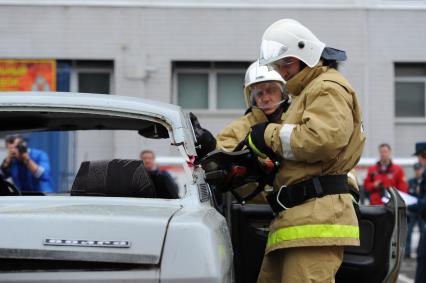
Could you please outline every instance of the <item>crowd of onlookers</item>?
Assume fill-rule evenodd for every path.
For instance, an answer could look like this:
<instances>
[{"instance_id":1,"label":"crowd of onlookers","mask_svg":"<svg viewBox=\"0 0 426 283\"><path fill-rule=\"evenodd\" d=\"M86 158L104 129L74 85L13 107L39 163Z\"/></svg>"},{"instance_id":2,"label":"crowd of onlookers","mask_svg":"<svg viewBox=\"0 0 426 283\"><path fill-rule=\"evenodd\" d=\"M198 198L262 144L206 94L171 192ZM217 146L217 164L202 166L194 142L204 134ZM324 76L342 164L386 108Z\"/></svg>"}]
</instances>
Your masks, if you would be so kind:
<instances>
[{"instance_id":1,"label":"crowd of onlookers","mask_svg":"<svg viewBox=\"0 0 426 283\"><path fill-rule=\"evenodd\" d=\"M414 155L418 157L418 162L413 165L414 172L414 176L407 181L402 167L392 162L391 155L391 148L389 144L381 144L379 147L379 154L380 158L377 163L368 168L368 173L363 183L363 187L368 196L371 205L381 205L386 198L386 191L392 187L417 199L417 201L407 206L407 222L408 226L405 250L405 258L411 258L412 237L414 228L418 224L420 234L420 238L419 242L414 244L417 246L417 259L416 282L425 282L426 276L426 236L425 231L426 209L426 142L416 143Z\"/></svg>"},{"instance_id":2,"label":"crowd of onlookers","mask_svg":"<svg viewBox=\"0 0 426 283\"><path fill-rule=\"evenodd\" d=\"M422 192L421 184L422 184L424 168L420 162L418 162L413 165L414 173L414 177L407 181L403 168L397 164L394 163L391 158L391 148L389 144L384 143L379 146L379 160L373 165L368 168L368 172L364 180L363 185L364 193L368 196L370 205L381 205L386 196L386 190L392 187L402 192L407 193L412 196L417 198L421 196ZM411 257L411 241L413 229L415 225L418 225L421 233L424 229L424 222L418 214L415 205L409 205L407 213L408 229L405 253L405 257L407 258Z\"/></svg>"}]
</instances>

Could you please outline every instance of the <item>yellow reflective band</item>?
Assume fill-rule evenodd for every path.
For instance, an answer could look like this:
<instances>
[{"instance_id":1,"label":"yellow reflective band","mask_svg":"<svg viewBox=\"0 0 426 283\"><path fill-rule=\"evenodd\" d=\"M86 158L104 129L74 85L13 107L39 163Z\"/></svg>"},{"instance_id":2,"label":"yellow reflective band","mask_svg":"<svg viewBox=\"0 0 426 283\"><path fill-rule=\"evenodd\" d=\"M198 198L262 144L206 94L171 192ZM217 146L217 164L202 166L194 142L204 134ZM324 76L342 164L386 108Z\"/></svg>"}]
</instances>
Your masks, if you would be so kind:
<instances>
[{"instance_id":1,"label":"yellow reflective band","mask_svg":"<svg viewBox=\"0 0 426 283\"><path fill-rule=\"evenodd\" d=\"M248 137L248 142L250 147L255 153L257 155L264 159L267 158L266 154L263 153L258 149L257 148L252 141L251 134L249 134Z\"/></svg>"},{"instance_id":2,"label":"yellow reflective band","mask_svg":"<svg viewBox=\"0 0 426 283\"><path fill-rule=\"evenodd\" d=\"M311 238L352 238L359 239L359 227L351 225L325 224L319 224L315 225L308 225L288 227L282 228L268 234L267 248L279 242L293 240Z\"/></svg>"}]
</instances>

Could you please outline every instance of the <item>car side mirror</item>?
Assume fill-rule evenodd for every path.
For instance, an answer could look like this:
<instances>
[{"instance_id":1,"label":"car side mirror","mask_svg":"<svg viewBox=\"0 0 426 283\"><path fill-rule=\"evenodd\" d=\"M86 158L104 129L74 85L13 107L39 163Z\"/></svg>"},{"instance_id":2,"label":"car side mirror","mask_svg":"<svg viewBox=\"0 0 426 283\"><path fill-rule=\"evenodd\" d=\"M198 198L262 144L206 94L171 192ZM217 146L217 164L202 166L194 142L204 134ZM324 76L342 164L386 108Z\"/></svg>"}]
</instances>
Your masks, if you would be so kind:
<instances>
[{"instance_id":1,"label":"car side mirror","mask_svg":"<svg viewBox=\"0 0 426 283\"><path fill-rule=\"evenodd\" d=\"M162 139L169 138L169 134L167 129L163 126L160 124L154 123L154 124L139 130L138 133L142 136L147 138L156 139Z\"/></svg>"}]
</instances>

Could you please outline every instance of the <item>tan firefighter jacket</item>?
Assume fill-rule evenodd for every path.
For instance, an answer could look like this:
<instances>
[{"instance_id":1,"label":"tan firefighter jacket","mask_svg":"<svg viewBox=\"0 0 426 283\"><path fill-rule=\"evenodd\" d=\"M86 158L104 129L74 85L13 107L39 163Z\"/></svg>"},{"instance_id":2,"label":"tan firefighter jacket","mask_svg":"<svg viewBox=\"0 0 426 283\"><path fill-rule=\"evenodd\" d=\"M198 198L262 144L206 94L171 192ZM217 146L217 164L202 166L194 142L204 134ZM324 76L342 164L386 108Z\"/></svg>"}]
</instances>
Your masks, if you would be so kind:
<instances>
[{"instance_id":1,"label":"tan firefighter jacket","mask_svg":"<svg viewBox=\"0 0 426 283\"><path fill-rule=\"evenodd\" d=\"M217 139L217 148L222 149L226 151L233 151L236 146L245 138L250 131L251 127L259 123L267 122L267 117L261 109L252 106L252 111L234 121L226 127L218 134Z\"/></svg>"},{"instance_id":2,"label":"tan firefighter jacket","mask_svg":"<svg viewBox=\"0 0 426 283\"><path fill-rule=\"evenodd\" d=\"M265 140L267 145L284 158L274 181L274 189L278 189L284 185L291 185L316 176L346 174L355 167L361 156L365 140L362 128L360 107L356 96L352 88L345 78L337 70L324 66L320 63L312 68L306 67L287 82L287 86L292 97L292 102L287 112L283 114L283 124L269 124L265 132ZM300 205L281 212L271 223L266 252L281 248L305 246L359 245L359 229L350 194L341 194L312 199Z\"/></svg>"}]
</instances>

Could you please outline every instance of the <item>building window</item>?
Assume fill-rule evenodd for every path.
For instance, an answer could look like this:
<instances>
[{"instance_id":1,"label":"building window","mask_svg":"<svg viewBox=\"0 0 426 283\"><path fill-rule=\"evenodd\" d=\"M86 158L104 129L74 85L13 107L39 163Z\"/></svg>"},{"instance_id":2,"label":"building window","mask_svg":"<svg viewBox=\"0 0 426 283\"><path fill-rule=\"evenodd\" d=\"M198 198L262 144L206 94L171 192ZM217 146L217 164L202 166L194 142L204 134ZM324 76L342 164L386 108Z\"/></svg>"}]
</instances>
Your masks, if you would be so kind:
<instances>
[{"instance_id":1,"label":"building window","mask_svg":"<svg viewBox=\"0 0 426 283\"><path fill-rule=\"evenodd\" d=\"M244 78L245 72L251 62L173 62L173 68L174 82L173 101L184 108L188 109L207 110L235 110L244 109L245 107L242 91L243 91Z\"/></svg>"},{"instance_id":2,"label":"building window","mask_svg":"<svg viewBox=\"0 0 426 283\"><path fill-rule=\"evenodd\" d=\"M395 63L395 116L398 118L426 118L426 69L426 64L418 63Z\"/></svg>"},{"instance_id":3,"label":"building window","mask_svg":"<svg viewBox=\"0 0 426 283\"><path fill-rule=\"evenodd\" d=\"M191 72L187 73L183 72L177 74L178 87L177 90L177 100L178 104L186 108L197 109L208 109L208 83L209 77L208 73L201 73Z\"/></svg>"},{"instance_id":4,"label":"building window","mask_svg":"<svg viewBox=\"0 0 426 283\"><path fill-rule=\"evenodd\" d=\"M113 74L114 68L113 61L104 61L80 60L78 61L71 61L71 91L75 92L90 93L106 94L110 94L114 93L113 80Z\"/></svg>"}]
</instances>

